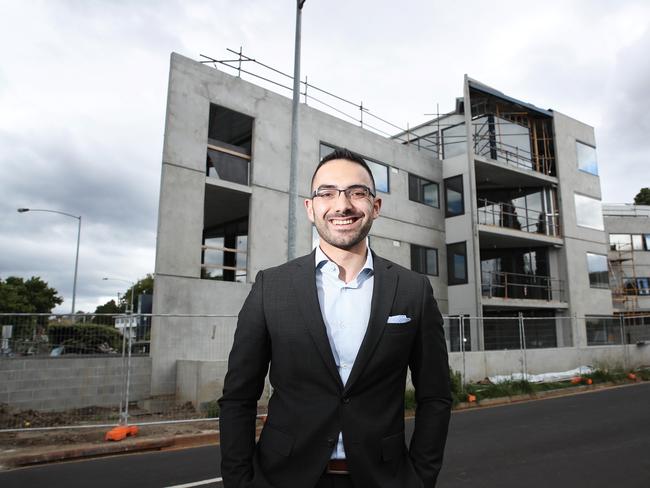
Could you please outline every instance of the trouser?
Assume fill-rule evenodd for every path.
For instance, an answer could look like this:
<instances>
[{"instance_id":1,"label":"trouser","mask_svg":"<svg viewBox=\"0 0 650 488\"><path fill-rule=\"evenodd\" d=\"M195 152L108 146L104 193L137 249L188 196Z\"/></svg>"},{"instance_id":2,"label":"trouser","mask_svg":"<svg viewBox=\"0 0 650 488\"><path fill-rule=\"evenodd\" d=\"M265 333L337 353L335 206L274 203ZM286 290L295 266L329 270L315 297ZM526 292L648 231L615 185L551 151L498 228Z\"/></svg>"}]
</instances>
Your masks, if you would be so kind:
<instances>
[{"instance_id":1,"label":"trouser","mask_svg":"<svg viewBox=\"0 0 650 488\"><path fill-rule=\"evenodd\" d=\"M321 476L315 488L354 488L351 479L349 475L337 474L330 474L326 473Z\"/></svg>"}]
</instances>

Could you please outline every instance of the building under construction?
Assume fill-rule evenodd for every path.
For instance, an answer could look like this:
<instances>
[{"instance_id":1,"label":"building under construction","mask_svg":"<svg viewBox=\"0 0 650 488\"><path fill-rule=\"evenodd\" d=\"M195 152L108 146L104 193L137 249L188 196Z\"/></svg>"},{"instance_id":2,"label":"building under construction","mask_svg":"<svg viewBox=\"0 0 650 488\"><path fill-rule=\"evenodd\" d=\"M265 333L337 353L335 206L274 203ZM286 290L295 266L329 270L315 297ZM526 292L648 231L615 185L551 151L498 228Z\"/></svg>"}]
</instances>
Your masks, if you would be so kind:
<instances>
[{"instance_id":1,"label":"building under construction","mask_svg":"<svg viewBox=\"0 0 650 488\"><path fill-rule=\"evenodd\" d=\"M478 81L465 76L453 111L410 129L375 130L382 119L372 117L365 106L352 106L357 115L328 109L344 99L305 83L301 83L298 195L309 199L311 176L320 158L337 147L346 147L367 159L384 206L369 235L371 249L384 257L428 276L443 314L448 317L446 331L452 368L465 371L468 379L522 370L522 354L530 372L554 371L621 359L623 348L610 337L611 323L603 329L603 317L612 318L614 310L636 311L648 294L648 270L639 271L640 256L629 261L622 249L610 250L611 235L628 234L632 252L637 244L648 250L650 227L617 228L615 224L643 221L641 217L613 219L608 238L602 213L594 128L566 115L513 98ZM162 314L152 324L153 394L172 394L186 375L197 382L202 367L211 381L223 375L237 315L259 270L286 262L291 120L290 81L269 83L269 79L251 74L254 60L239 54L236 60L198 62L173 53L171 60L159 207L154 314ZM308 254L317 242L317 233L305 217L296 228L298 254ZM613 283L619 275L620 290L633 287L623 303L611 301L610 269ZM625 352L626 361L649 361L650 348Z\"/></svg>"}]
</instances>

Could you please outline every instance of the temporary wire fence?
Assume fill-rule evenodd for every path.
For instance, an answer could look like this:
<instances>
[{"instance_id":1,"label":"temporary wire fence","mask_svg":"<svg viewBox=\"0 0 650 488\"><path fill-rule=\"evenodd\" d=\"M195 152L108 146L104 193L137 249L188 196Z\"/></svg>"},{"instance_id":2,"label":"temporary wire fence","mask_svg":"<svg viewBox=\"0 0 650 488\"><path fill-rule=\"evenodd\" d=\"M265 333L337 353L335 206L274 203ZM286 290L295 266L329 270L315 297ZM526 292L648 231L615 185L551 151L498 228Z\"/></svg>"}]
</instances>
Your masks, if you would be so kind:
<instances>
[{"instance_id":1,"label":"temporary wire fence","mask_svg":"<svg viewBox=\"0 0 650 488\"><path fill-rule=\"evenodd\" d=\"M237 319L235 315L187 314L161 315L139 314L102 315L0 314L2 336L0 344L0 432L69 428L85 428L121 425L148 425L216 420L219 414L217 400L220 395ZM445 316L444 328L452 369L461 373L463 381L481 376L521 373L526 377L529 373L555 367L554 361L563 356L578 362L595 357L591 352L596 352L627 367L648 356L650 349L650 315L607 317L580 317L528 316L521 313L515 316ZM584 330L587 347L575 347L575 333ZM261 404L269 397L269 383Z\"/></svg>"}]
</instances>

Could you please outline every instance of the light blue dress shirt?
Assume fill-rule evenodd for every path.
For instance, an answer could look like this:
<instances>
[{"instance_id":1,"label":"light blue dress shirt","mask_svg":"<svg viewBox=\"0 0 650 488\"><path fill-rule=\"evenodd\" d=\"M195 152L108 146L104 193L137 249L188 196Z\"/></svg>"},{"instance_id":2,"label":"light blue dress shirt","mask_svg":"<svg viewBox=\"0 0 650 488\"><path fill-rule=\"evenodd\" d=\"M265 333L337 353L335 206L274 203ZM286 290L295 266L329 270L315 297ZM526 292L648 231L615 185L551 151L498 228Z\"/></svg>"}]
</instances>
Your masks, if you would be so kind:
<instances>
[{"instance_id":1,"label":"light blue dress shirt","mask_svg":"<svg viewBox=\"0 0 650 488\"><path fill-rule=\"evenodd\" d=\"M374 272L372 254L368 248L366 261L363 267L354 279L347 283L339 279L339 267L325 255L318 246L315 253L316 279L316 284L321 312L326 328L328 339L339 374L344 385L348 379L366 331L370 316L372 298L374 283ZM345 454L342 433L339 433L338 442L332 454L332 459L345 459Z\"/></svg>"}]
</instances>

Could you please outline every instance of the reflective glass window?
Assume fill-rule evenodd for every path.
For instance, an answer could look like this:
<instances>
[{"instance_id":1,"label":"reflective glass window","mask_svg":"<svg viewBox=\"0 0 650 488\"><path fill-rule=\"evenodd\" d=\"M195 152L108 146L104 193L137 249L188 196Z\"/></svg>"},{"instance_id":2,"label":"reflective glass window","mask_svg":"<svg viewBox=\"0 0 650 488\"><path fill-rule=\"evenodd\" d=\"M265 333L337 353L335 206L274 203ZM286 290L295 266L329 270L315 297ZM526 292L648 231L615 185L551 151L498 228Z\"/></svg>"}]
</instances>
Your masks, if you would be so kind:
<instances>
[{"instance_id":1,"label":"reflective glass window","mask_svg":"<svg viewBox=\"0 0 650 488\"><path fill-rule=\"evenodd\" d=\"M575 198L576 216L577 225L598 230L604 230L604 226L602 212L601 201L597 199L574 193Z\"/></svg>"},{"instance_id":2,"label":"reflective glass window","mask_svg":"<svg viewBox=\"0 0 650 488\"><path fill-rule=\"evenodd\" d=\"M420 246L411 243L411 269L424 274L436 276L438 275L438 256L437 249Z\"/></svg>"},{"instance_id":3,"label":"reflective glass window","mask_svg":"<svg viewBox=\"0 0 650 488\"><path fill-rule=\"evenodd\" d=\"M377 192L389 193L389 168L387 165L365 158L363 158L368 165L372 173ZM329 154L335 151L335 147L321 142L319 149L319 157L322 159Z\"/></svg>"},{"instance_id":4,"label":"reflective glass window","mask_svg":"<svg viewBox=\"0 0 650 488\"><path fill-rule=\"evenodd\" d=\"M467 272L467 259L466 242L458 242L460 243L448 244L447 248L448 286L467 283L468 279Z\"/></svg>"},{"instance_id":5,"label":"reflective glass window","mask_svg":"<svg viewBox=\"0 0 650 488\"><path fill-rule=\"evenodd\" d=\"M443 158L445 159L462 154L466 154L466 135L465 124L461 122L461 124L447 128L442 130L443 144Z\"/></svg>"},{"instance_id":6,"label":"reflective glass window","mask_svg":"<svg viewBox=\"0 0 650 488\"><path fill-rule=\"evenodd\" d=\"M587 346L622 344L620 324L618 318L600 317L586 317Z\"/></svg>"},{"instance_id":7,"label":"reflective glass window","mask_svg":"<svg viewBox=\"0 0 650 488\"><path fill-rule=\"evenodd\" d=\"M644 250L644 247L643 236L639 234L635 234L631 236L632 240L632 249L635 250Z\"/></svg>"},{"instance_id":8,"label":"reflective glass window","mask_svg":"<svg viewBox=\"0 0 650 488\"><path fill-rule=\"evenodd\" d=\"M644 234L644 238L645 250L650 251L650 234Z\"/></svg>"},{"instance_id":9,"label":"reflective glass window","mask_svg":"<svg viewBox=\"0 0 650 488\"><path fill-rule=\"evenodd\" d=\"M445 217L451 217L464 214L464 203L463 180L462 175L444 179L445 193Z\"/></svg>"},{"instance_id":10,"label":"reflective glass window","mask_svg":"<svg viewBox=\"0 0 650 488\"><path fill-rule=\"evenodd\" d=\"M576 150L577 156L578 168L583 171L598 176L598 170L596 156L596 149L593 147L580 142L576 141Z\"/></svg>"},{"instance_id":11,"label":"reflective glass window","mask_svg":"<svg viewBox=\"0 0 650 488\"><path fill-rule=\"evenodd\" d=\"M439 206L439 188L438 184L415 175L409 174L409 200L421 203L438 208Z\"/></svg>"},{"instance_id":12,"label":"reflective glass window","mask_svg":"<svg viewBox=\"0 0 650 488\"><path fill-rule=\"evenodd\" d=\"M588 269L590 287L595 288L602 288L606 289L609 288L608 269L607 256L591 253L587 253Z\"/></svg>"},{"instance_id":13,"label":"reflective glass window","mask_svg":"<svg viewBox=\"0 0 650 488\"><path fill-rule=\"evenodd\" d=\"M631 238L630 234L609 234L610 245L610 249L618 251L629 251L632 249Z\"/></svg>"}]
</instances>

